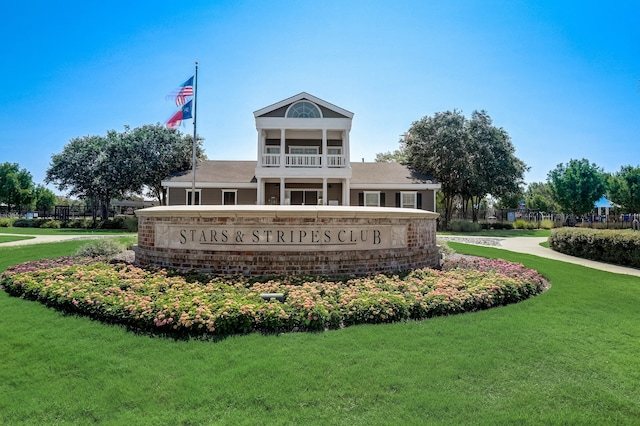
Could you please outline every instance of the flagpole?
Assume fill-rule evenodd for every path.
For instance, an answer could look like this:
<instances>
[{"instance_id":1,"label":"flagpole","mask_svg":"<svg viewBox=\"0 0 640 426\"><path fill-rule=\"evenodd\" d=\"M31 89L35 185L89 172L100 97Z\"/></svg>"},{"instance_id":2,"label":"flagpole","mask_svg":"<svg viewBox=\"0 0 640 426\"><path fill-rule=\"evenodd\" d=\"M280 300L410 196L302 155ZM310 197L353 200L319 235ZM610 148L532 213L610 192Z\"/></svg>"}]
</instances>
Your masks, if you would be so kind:
<instances>
[{"instance_id":1,"label":"flagpole","mask_svg":"<svg viewBox=\"0 0 640 426\"><path fill-rule=\"evenodd\" d=\"M193 172L192 181L192 186L191 197L192 205L195 205L195 200L196 194L195 190L196 176L196 158L197 136L196 126L197 106L197 81L198 67L198 63L196 60L195 64L194 85L193 114L193 132L192 165Z\"/></svg>"}]
</instances>

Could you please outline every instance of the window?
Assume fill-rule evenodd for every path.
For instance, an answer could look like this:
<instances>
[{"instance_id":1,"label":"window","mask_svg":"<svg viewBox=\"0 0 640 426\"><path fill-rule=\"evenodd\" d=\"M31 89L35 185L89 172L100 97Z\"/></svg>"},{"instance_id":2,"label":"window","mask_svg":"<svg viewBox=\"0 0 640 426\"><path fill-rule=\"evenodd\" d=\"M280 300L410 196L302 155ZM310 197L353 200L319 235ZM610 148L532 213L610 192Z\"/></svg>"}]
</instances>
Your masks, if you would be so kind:
<instances>
[{"instance_id":1,"label":"window","mask_svg":"<svg viewBox=\"0 0 640 426\"><path fill-rule=\"evenodd\" d=\"M365 191L364 194L364 206L375 207L379 207L380 205L380 191L372 192Z\"/></svg>"},{"instance_id":2,"label":"window","mask_svg":"<svg viewBox=\"0 0 640 426\"><path fill-rule=\"evenodd\" d=\"M187 205L191 205L195 204L196 205L200 205L201 203L201 189L196 189L195 192L195 203L192 203L192 192L189 188L186 191L186 203Z\"/></svg>"},{"instance_id":3,"label":"window","mask_svg":"<svg viewBox=\"0 0 640 426\"><path fill-rule=\"evenodd\" d=\"M321 112L315 105L310 102L306 101L301 101L292 105L289 109L287 113L287 118L322 118Z\"/></svg>"},{"instance_id":4,"label":"window","mask_svg":"<svg viewBox=\"0 0 640 426\"><path fill-rule=\"evenodd\" d=\"M280 154L280 146L267 146L265 147L267 155L268 154Z\"/></svg>"},{"instance_id":5,"label":"window","mask_svg":"<svg viewBox=\"0 0 640 426\"><path fill-rule=\"evenodd\" d=\"M236 205L237 203L237 190L222 190L222 204L225 205Z\"/></svg>"},{"instance_id":6,"label":"window","mask_svg":"<svg viewBox=\"0 0 640 426\"><path fill-rule=\"evenodd\" d=\"M401 203L400 207L405 208L417 208L417 204L416 201L417 199L416 192L401 192Z\"/></svg>"},{"instance_id":7,"label":"window","mask_svg":"<svg viewBox=\"0 0 640 426\"><path fill-rule=\"evenodd\" d=\"M328 147L327 150L327 154L330 155L342 155L342 147Z\"/></svg>"},{"instance_id":8,"label":"window","mask_svg":"<svg viewBox=\"0 0 640 426\"><path fill-rule=\"evenodd\" d=\"M290 150L290 154L299 155L318 155L319 151L319 147L307 147L295 146L291 146L289 150Z\"/></svg>"}]
</instances>

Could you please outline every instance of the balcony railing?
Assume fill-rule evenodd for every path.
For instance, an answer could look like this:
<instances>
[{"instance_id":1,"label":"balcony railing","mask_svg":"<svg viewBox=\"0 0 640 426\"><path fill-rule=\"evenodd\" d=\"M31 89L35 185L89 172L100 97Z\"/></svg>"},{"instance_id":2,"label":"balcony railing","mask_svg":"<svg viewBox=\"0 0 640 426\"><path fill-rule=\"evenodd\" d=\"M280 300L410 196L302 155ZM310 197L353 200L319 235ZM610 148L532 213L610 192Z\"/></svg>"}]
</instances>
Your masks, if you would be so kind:
<instances>
[{"instance_id":1,"label":"balcony railing","mask_svg":"<svg viewBox=\"0 0 640 426\"><path fill-rule=\"evenodd\" d=\"M286 154L284 167L291 168L291 167L310 168L315 168L322 167L322 155L316 154ZM280 154L262 154L261 167L282 167ZM340 155L326 155L327 167L338 168L346 167L346 161L344 156Z\"/></svg>"},{"instance_id":2,"label":"balcony railing","mask_svg":"<svg viewBox=\"0 0 640 426\"><path fill-rule=\"evenodd\" d=\"M285 167L320 167L322 166L321 162L322 156L317 154L286 154L285 157Z\"/></svg>"}]
</instances>

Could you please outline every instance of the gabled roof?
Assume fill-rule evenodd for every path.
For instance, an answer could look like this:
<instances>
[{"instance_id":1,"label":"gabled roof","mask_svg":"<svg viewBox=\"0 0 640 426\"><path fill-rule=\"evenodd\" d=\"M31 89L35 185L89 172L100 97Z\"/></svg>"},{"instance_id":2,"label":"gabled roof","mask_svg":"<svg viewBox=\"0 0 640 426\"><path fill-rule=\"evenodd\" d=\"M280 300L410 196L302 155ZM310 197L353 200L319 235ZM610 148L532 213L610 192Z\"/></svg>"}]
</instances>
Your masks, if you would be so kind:
<instances>
[{"instance_id":1,"label":"gabled roof","mask_svg":"<svg viewBox=\"0 0 640 426\"><path fill-rule=\"evenodd\" d=\"M417 172L406 165L395 162L351 162L352 174L351 185L386 184L398 185L415 184L435 184L435 178Z\"/></svg>"},{"instance_id":2,"label":"gabled roof","mask_svg":"<svg viewBox=\"0 0 640 426\"><path fill-rule=\"evenodd\" d=\"M432 177L420 174L405 165L391 162L371 162L363 163L351 162L352 171L351 186L355 188L378 187L392 188L396 187L405 189L413 185L426 185L430 188L439 186ZM196 171L196 178L199 183L206 182L211 184L231 187L235 185L243 187L250 184L255 185L256 181L255 175L256 161L232 161L206 160L198 163ZM192 171L186 171L168 177L162 181L162 186L181 186L192 181Z\"/></svg>"},{"instance_id":3,"label":"gabled roof","mask_svg":"<svg viewBox=\"0 0 640 426\"><path fill-rule=\"evenodd\" d=\"M198 182L206 182L226 184L242 184L255 183L255 170L257 163L256 161L234 161L212 160L205 160L198 163L196 169L196 178ZM192 182L192 171L188 170L170 176L162 181L162 186L168 183L187 182Z\"/></svg>"},{"instance_id":4,"label":"gabled roof","mask_svg":"<svg viewBox=\"0 0 640 426\"><path fill-rule=\"evenodd\" d=\"M305 92L302 92L298 94L258 110L253 113L255 118L256 118L278 109L284 107L301 100L308 100L316 104L333 111L350 119L352 119L354 114L351 112L330 103Z\"/></svg>"}]
</instances>

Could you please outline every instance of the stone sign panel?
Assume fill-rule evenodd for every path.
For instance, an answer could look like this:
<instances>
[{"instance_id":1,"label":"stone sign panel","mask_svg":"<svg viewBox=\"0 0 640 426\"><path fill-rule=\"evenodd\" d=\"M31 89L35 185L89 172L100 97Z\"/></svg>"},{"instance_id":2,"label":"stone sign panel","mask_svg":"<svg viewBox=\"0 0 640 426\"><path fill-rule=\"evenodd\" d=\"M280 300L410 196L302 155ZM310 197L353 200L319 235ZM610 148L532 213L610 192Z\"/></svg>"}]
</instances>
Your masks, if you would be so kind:
<instances>
[{"instance_id":1,"label":"stone sign panel","mask_svg":"<svg viewBox=\"0 0 640 426\"><path fill-rule=\"evenodd\" d=\"M198 250L218 250L285 251L316 250L323 251L403 248L407 247L407 225L364 225L346 226L326 225L306 226L282 225L278 226L258 225L182 225L157 223L155 227L155 246L159 248Z\"/></svg>"}]
</instances>

